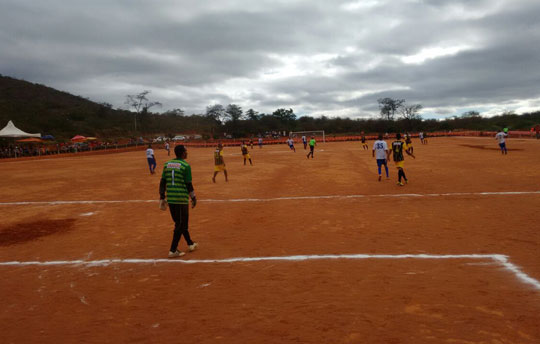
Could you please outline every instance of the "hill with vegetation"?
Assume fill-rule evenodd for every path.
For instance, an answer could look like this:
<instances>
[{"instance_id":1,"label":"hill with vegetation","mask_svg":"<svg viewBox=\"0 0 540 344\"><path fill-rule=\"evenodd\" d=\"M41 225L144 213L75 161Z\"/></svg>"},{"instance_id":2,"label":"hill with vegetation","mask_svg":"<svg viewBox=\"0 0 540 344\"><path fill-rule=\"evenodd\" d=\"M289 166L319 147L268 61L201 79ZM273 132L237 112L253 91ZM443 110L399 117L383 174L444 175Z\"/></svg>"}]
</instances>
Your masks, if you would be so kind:
<instances>
[{"instance_id":1,"label":"hill with vegetation","mask_svg":"<svg viewBox=\"0 0 540 344\"><path fill-rule=\"evenodd\" d=\"M424 120L419 116L372 119L357 119L328 117L324 116L315 118L309 116L297 117L292 109L278 109L270 114L259 113L252 109L245 112L237 105L231 104L226 107L219 105L208 106L204 114L185 115L181 109L170 110L160 114L150 112L148 107L143 106L137 112L117 109L106 103L97 103L82 97L56 90L47 86L0 75L0 126L4 126L9 120L13 120L16 126L25 131L34 133L51 134L59 140L66 140L75 135L93 136L105 139L132 138L141 136L148 137L163 135L170 137L183 133L200 133L204 138L221 137L226 134L236 137L247 137L270 131L295 131L324 130L329 134L354 134L363 131L373 133L377 132L461 130L497 130L504 126L514 130L527 130L540 122L540 111L520 115L508 113L486 119L476 112L465 113L461 116L442 120ZM135 130L135 118L138 124Z\"/></svg>"}]
</instances>

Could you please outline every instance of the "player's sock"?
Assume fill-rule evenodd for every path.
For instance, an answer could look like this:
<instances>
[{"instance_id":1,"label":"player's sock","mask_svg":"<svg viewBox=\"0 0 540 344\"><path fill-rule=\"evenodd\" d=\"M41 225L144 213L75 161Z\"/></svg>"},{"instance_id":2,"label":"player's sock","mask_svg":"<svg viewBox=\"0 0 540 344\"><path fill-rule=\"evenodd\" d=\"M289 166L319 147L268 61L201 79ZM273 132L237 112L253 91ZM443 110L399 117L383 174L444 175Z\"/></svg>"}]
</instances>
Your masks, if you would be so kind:
<instances>
[{"instance_id":1,"label":"player's sock","mask_svg":"<svg viewBox=\"0 0 540 344\"><path fill-rule=\"evenodd\" d=\"M402 177L404 177L404 174L402 169L399 169L398 174L398 180L401 184Z\"/></svg>"},{"instance_id":2,"label":"player's sock","mask_svg":"<svg viewBox=\"0 0 540 344\"><path fill-rule=\"evenodd\" d=\"M407 181L406 175L405 174L403 170L401 170L402 175L404 180Z\"/></svg>"},{"instance_id":3,"label":"player's sock","mask_svg":"<svg viewBox=\"0 0 540 344\"><path fill-rule=\"evenodd\" d=\"M385 165L385 170L387 179L389 176L389 171L387 165ZM379 173L380 175L380 172Z\"/></svg>"},{"instance_id":4,"label":"player's sock","mask_svg":"<svg viewBox=\"0 0 540 344\"><path fill-rule=\"evenodd\" d=\"M380 177L381 174L381 166L378 166L378 173Z\"/></svg>"}]
</instances>

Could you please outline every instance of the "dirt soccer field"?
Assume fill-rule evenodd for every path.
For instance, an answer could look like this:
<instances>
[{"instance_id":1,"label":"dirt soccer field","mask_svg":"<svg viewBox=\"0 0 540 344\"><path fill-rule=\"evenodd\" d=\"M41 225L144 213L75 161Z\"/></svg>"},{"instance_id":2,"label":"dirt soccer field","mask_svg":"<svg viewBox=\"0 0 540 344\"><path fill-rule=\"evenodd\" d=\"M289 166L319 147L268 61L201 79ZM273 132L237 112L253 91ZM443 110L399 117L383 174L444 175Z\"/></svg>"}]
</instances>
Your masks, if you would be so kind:
<instances>
[{"instance_id":1,"label":"dirt soccer field","mask_svg":"<svg viewBox=\"0 0 540 344\"><path fill-rule=\"evenodd\" d=\"M194 185L199 202L190 214L190 232L200 249L181 258L167 259L173 226L169 213L158 210L158 186L166 151L157 147L158 174L149 175L144 151L116 154L0 163L0 211L0 330L2 343L412 343L540 343L540 140L509 139L509 154L502 157L493 138L431 138L427 146L414 139L415 161L406 155L405 170L410 183L403 187L396 186L397 174L391 162L389 180L377 181L376 163L369 150L364 152L359 142L318 144L314 159L306 159L306 152L298 143L296 154L283 145L256 147L250 152L255 166L244 166L239 147L224 149L230 180L227 184L221 173L212 184L213 161L211 148L188 148L188 162L192 165ZM180 249L187 249L182 238Z\"/></svg>"}]
</instances>

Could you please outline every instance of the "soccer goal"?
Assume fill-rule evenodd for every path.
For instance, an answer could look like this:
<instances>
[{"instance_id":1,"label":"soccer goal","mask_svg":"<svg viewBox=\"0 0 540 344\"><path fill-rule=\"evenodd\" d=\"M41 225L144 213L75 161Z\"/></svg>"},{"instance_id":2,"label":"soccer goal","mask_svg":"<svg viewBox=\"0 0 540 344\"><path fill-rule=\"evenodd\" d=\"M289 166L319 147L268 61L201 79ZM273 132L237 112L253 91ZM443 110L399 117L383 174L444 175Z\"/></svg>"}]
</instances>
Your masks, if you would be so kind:
<instances>
[{"instance_id":1,"label":"soccer goal","mask_svg":"<svg viewBox=\"0 0 540 344\"><path fill-rule=\"evenodd\" d=\"M289 137L294 138L300 138L305 135L308 141L311 136L318 137L322 137L322 141L324 144L325 140L325 131L323 130L318 130L314 131L292 131L289 133Z\"/></svg>"}]
</instances>

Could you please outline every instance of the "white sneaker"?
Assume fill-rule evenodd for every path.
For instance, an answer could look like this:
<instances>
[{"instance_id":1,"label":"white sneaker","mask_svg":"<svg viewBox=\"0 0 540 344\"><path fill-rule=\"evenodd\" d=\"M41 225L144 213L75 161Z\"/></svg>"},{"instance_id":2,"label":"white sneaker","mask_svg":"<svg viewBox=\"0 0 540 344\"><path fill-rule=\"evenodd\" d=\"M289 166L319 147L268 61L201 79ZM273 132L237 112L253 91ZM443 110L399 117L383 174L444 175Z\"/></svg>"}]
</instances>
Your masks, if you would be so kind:
<instances>
[{"instance_id":1,"label":"white sneaker","mask_svg":"<svg viewBox=\"0 0 540 344\"><path fill-rule=\"evenodd\" d=\"M195 251L198 246L198 243L195 242L191 245L189 245L189 251L191 252Z\"/></svg>"},{"instance_id":2,"label":"white sneaker","mask_svg":"<svg viewBox=\"0 0 540 344\"><path fill-rule=\"evenodd\" d=\"M174 252L170 251L168 254L168 257L171 258L179 257L185 255L185 252L184 252L177 250Z\"/></svg>"}]
</instances>

